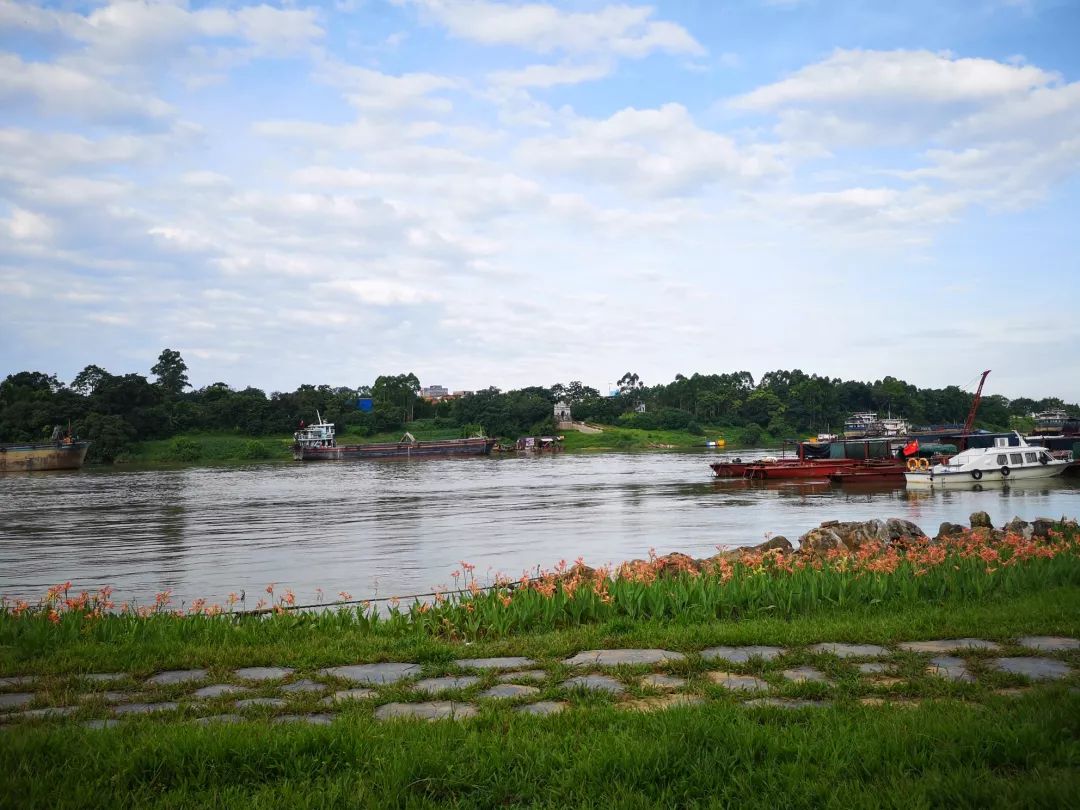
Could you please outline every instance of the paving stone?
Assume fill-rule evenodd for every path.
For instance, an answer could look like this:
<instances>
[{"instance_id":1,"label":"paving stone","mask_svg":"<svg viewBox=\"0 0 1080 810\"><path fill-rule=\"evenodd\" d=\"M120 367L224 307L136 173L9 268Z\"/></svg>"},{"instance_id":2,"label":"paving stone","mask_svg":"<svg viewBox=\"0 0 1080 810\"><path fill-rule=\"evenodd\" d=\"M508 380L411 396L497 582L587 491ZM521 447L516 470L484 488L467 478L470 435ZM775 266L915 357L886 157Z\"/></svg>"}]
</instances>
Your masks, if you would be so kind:
<instances>
[{"instance_id":1,"label":"paving stone","mask_svg":"<svg viewBox=\"0 0 1080 810\"><path fill-rule=\"evenodd\" d=\"M431 678L422 680L414 684L414 688L428 694L434 694L445 691L457 689L466 689L480 682L480 678L476 676L446 676L448 677Z\"/></svg>"},{"instance_id":2,"label":"paving stone","mask_svg":"<svg viewBox=\"0 0 1080 810\"><path fill-rule=\"evenodd\" d=\"M465 719L477 715L477 708L471 704L448 701L432 701L420 703L389 703L377 708L374 715L377 720L402 719L409 718L429 720L452 719Z\"/></svg>"},{"instance_id":3,"label":"paving stone","mask_svg":"<svg viewBox=\"0 0 1080 810\"><path fill-rule=\"evenodd\" d=\"M523 680L537 682L547 679L547 672L543 670L527 670L523 671L502 673L495 678L500 682L506 682Z\"/></svg>"},{"instance_id":4,"label":"paving stone","mask_svg":"<svg viewBox=\"0 0 1080 810\"><path fill-rule=\"evenodd\" d=\"M775 707L788 709L811 708L823 708L832 704L828 701L823 701L770 697L763 697L745 701L743 705L750 707Z\"/></svg>"},{"instance_id":5,"label":"paving stone","mask_svg":"<svg viewBox=\"0 0 1080 810\"><path fill-rule=\"evenodd\" d=\"M1012 674L1024 676L1033 680L1054 680L1067 677L1071 671L1068 665L1056 660L1036 657L1017 657L1013 658L998 658L993 660L992 664L1002 671Z\"/></svg>"},{"instance_id":6,"label":"paving stone","mask_svg":"<svg viewBox=\"0 0 1080 810\"><path fill-rule=\"evenodd\" d=\"M596 691L601 691L616 695L621 694L625 691L624 687L617 679L604 675L591 674L569 678L561 684L565 688L571 689L580 688Z\"/></svg>"},{"instance_id":7,"label":"paving stone","mask_svg":"<svg viewBox=\"0 0 1080 810\"><path fill-rule=\"evenodd\" d=\"M878 662L865 662L857 665L858 671L863 674L878 674L887 672L891 669L891 665L886 663Z\"/></svg>"},{"instance_id":8,"label":"paving stone","mask_svg":"<svg viewBox=\"0 0 1080 810\"><path fill-rule=\"evenodd\" d=\"M390 662L386 663L351 665L321 669L321 674L337 677L358 683L369 685L392 684L404 679L419 675L421 668L419 664Z\"/></svg>"},{"instance_id":9,"label":"paving stone","mask_svg":"<svg viewBox=\"0 0 1080 810\"><path fill-rule=\"evenodd\" d=\"M359 688L354 689L338 691L322 700L323 705L333 705L348 701L353 701L364 700L373 698L378 694L375 690Z\"/></svg>"},{"instance_id":10,"label":"paving stone","mask_svg":"<svg viewBox=\"0 0 1080 810\"><path fill-rule=\"evenodd\" d=\"M96 730L100 730L115 727L120 725L120 721L115 719L95 719L87 721L82 724L85 728Z\"/></svg>"},{"instance_id":11,"label":"paving stone","mask_svg":"<svg viewBox=\"0 0 1080 810\"><path fill-rule=\"evenodd\" d=\"M35 696L33 693L0 693L0 709L18 708L26 705L33 701Z\"/></svg>"},{"instance_id":12,"label":"paving stone","mask_svg":"<svg viewBox=\"0 0 1080 810\"><path fill-rule=\"evenodd\" d=\"M559 713L566 709L567 704L563 702L551 701L540 701L535 703L527 704L515 707L514 711L520 713L541 716L546 716Z\"/></svg>"},{"instance_id":13,"label":"paving stone","mask_svg":"<svg viewBox=\"0 0 1080 810\"><path fill-rule=\"evenodd\" d=\"M615 666L624 664L631 665L644 664L649 665L682 660L686 657L680 653L657 649L615 649L613 650L595 650L583 651L565 660L565 664L569 666L593 665L600 666Z\"/></svg>"},{"instance_id":14,"label":"paving stone","mask_svg":"<svg viewBox=\"0 0 1080 810\"><path fill-rule=\"evenodd\" d=\"M31 710L27 710L20 712L15 716L28 719L47 717L59 717L71 715L80 709L76 706L61 706L59 707L45 707Z\"/></svg>"},{"instance_id":15,"label":"paving stone","mask_svg":"<svg viewBox=\"0 0 1080 810\"><path fill-rule=\"evenodd\" d=\"M824 683L828 684L832 682L825 673L811 667L799 667L782 671L782 675L787 679L797 683L805 683L809 682Z\"/></svg>"},{"instance_id":16,"label":"paving stone","mask_svg":"<svg viewBox=\"0 0 1080 810\"><path fill-rule=\"evenodd\" d=\"M880 675L867 679L869 684L877 688L889 689L906 683L905 679L897 677L884 675Z\"/></svg>"},{"instance_id":17,"label":"paving stone","mask_svg":"<svg viewBox=\"0 0 1080 810\"><path fill-rule=\"evenodd\" d=\"M334 719L334 715L322 714L311 714L307 715L283 715L272 718L272 722L276 724L299 723L303 723L311 725L330 725Z\"/></svg>"},{"instance_id":18,"label":"paving stone","mask_svg":"<svg viewBox=\"0 0 1080 810\"><path fill-rule=\"evenodd\" d=\"M865 697L857 699L861 705L880 706L905 707L912 708L921 705L921 701L915 699L907 698L873 697Z\"/></svg>"},{"instance_id":19,"label":"paving stone","mask_svg":"<svg viewBox=\"0 0 1080 810\"><path fill-rule=\"evenodd\" d=\"M76 677L82 680L97 683L112 683L118 681L125 680L130 677L127 673L119 672L111 673L98 673L78 674Z\"/></svg>"},{"instance_id":20,"label":"paving stone","mask_svg":"<svg viewBox=\"0 0 1080 810\"><path fill-rule=\"evenodd\" d=\"M687 682L686 679L676 677L664 674L654 674L645 675L640 682L644 686L660 689L678 689L686 686Z\"/></svg>"},{"instance_id":21,"label":"paving stone","mask_svg":"<svg viewBox=\"0 0 1080 810\"><path fill-rule=\"evenodd\" d=\"M1018 645L1045 652L1067 651L1071 650L1080 649L1080 640L1066 637L1046 636L1029 636L1018 639Z\"/></svg>"},{"instance_id":22,"label":"paving stone","mask_svg":"<svg viewBox=\"0 0 1080 810\"><path fill-rule=\"evenodd\" d=\"M456 660L455 664L460 667L470 669L511 669L535 666L536 662L532 659L524 657L493 657L491 658L467 659Z\"/></svg>"},{"instance_id":23,"label":"paving stone","mask_svg":"<svg viewBox=\"0 0 1080 810\"><path fill-rule=\"evenodd\" d=\"M951 680L965 682L975 682L976 678L970 673L963 659L949 656L940 656L930 660L930 664L927 671L931 674Z\"/></svg>"},{"instance_id":24,"label":"paving stone","mask_svg":"<svg viewBox=\"0 0 1080 810\"><path fill-rule=\"evenodd\" d=\"M121 715L134 714L149 714L159 712L173 711L179 708L179 704L175 702L158 702L156 703L138 703L122 704L113 708L114 713Z\"/></svg>"},{"instance_id":25,"label":"paving stone","mask_svg":"<svg viewBox=\"0 0 1080 810\"><path fill-rule=\"evenodd\" d=\"M281 691L292 694L323 692L328 688L326 684L315 682L309 679L302 679L281 687Z\"/></svg>"},{"instance_id":26,"label":"paving stone","mask_svg":"<svg viewBox=\"0 0 1080 810\"><path fill-rule=\"evenodd\" d=\"M27 686L33 683L37 679L32 676L9 676L0 678L0 689L5 688L18 688Z\"/></svg>"},{"instance_id":27,"label":"paving stone","mask_svg":"<svg viewBox=\"0 0 1080 810\"><path fill-rule=\"evenodd\" d=\"M539 694L540 690L535 687L525 685L511 684L499 684L491 688L480 694L480 698L505 699L510 699L524 697L531 697Z\"/></svg>"},{"instance_id":28,"label":"paving stone","mask_svg":"<svg viewBox=\"0 0 1080 810\"><path fill-rule=\"evenodd\" d=\"M735 663L746 663L752 658L759 658L766 661L771 661L787 652L784 648L768 646L747 646L735 647L722 646L705 649L700 654L704 660L713 660L720 659Z\"/></svg>"},{"instance_id":29,"label":"paving stone","mask_svg":"<svg viewBox=\"0 0 1080 810\"><path fill-rule=\"evenodd\" d=\"M248 667L235 670L234 674L238 679L252 681L258 681L281 680L293 674L294 670L290 668L280 667Z\"/></svg>"},{"instance_id":30,"label":"paving stone","mask_svg":"<svg viewBox=\"0 0 1080 810\"><path fill-rule=\"evenodd\" d=\"M206 726L220 724L231 724L243 722L246 719L236 714L222 714L196 718L192 722L199 725Z\"/></svg>"},{"instance_id":31,"label":"paving stone","mask_svg":"<svg viewBox=\"0 0 1080 810\"><path fill-rule=\"evenodd\" d=\"M129 699L135 695L126 692L114 691L108 691L104 692L93 692L81 694L80 698L83 702L102 701L106 703L118 703Z\"/></svg>"},{"instance_id":32,"label":"paving stone","mask_svg":"<svg viewBox=\"0 0 1080 810\"><path fill-rule=\"evenodd\" d=\"M767 691L770 687L769 683L757 677L726 672L715 672L707 672L707 678L714 683L730 690L741 691Z\"/></svg>"},{"instance_id":33,"label":"paving stone","mask_svg":"<svg viewBox=\"0 0 1080 810\"><path fill-rule=\"evenodd\" d=\"M834 655L841 658L861 658L884 657L889 655L890 651L886 648L878 645L862 644L830 643L821 643L810 646L809 650L816 653L825 653Z\"/></svg>"},{"instance_id":34,"label":"paving stone","mask_svg":"<svg viewBox=\"0 0 1080 810\"><path fill-rule=\"evenodd\" d=\"M256 707L265 707L280 708L288 705L285 700L279 698L257 697L252 698L237 700L235 704L236 708L244 709Z\"/></svg>"},{"instance_id":35,"label":"paving stone","mask_svg":"<svg viewBox=\"0 0 1080 810\"><path fill-rule=\"evenodd\" d=\"M194 669L190 670L165 671L157 674L147 679L146 683L150 685L171 685L188 683L202 680L207 677L207 670L203 669Z\"/></svg>"},{"instance_id":36,"label":"paving stone","mask_svg":"<svg viewBox=\"0 0 1080 810\"><path fill-rule=\"evenodd\" d=\"M945 653L960 650L966 650L977 649L993 651L1000 651L1000 645L994 642L975 638L961 638L959 639L950 639L908 642L904 642L897 645L899 649L909 652L924 653Z\"/></svg>"},{"instance_id":37,"label":"paving stone","mask_svg":"<svg viewBox=\"0 0 1080 810\"><path fill-rule=\"evenodd\" d=\"M646 712L662 710L679 707L701 705L705 703L705 699L697 695L675 694L644 698L628 702L621 707L628 709Z\"/></svg>"},{"instance_id":38,"label":"paving stone","mask_svg":"<svg viewBox=\"0 0 1080 810\"><path fill-rule=\"evenodd\" d=\"M241 693L245 691L244 687L228 684L215 684L198 689L193 693L193 697L201 699L215 698L220 696Z\"/></svg>"}]
</instances>

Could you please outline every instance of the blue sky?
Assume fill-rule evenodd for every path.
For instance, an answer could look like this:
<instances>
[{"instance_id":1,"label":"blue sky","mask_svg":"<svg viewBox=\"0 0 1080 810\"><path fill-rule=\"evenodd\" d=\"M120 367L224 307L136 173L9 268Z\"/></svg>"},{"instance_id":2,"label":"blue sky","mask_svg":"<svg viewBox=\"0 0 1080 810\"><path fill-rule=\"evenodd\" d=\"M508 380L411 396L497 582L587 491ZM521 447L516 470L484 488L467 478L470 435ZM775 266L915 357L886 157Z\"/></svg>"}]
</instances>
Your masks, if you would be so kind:
<instances>
[{"instance_id":1,"label":"blue sky","mask_svg":"<svg viewBox=\"0 0 1080 810\"><path fill-rule=\"evenodd\" d=\"M181 350L196 386L220 380L278 391L306 382L356 386L403 370L454 389L582 380L601 389L630 369L652 384L681 373L792 368L861 380L897 375L922 386L962 384L989 367L991 393L1080 398L1080 205L1080 3L1048 0L883 3L816 0L522 3L487 0L346 0L330 4L0 2L0 373L37 368L69 380L88 363L144 374L164 346Z\"/></svg>"}]
</instances>

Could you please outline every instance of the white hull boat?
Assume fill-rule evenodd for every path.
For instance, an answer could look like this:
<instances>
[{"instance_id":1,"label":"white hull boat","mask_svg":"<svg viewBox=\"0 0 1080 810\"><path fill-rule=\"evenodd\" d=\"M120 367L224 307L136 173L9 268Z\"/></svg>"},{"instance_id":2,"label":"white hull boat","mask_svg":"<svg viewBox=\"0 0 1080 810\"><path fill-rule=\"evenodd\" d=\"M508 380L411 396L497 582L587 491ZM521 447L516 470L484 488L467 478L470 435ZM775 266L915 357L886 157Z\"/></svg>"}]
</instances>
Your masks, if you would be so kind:
<instances>
[{"instance_id":1,"label":"white hull boat","mask_svg":"<svg viewBox=\"0 0 1080 810\"><path fill-rule=\"evenodd\" d=\"M977 484L1002 483L1049 478L1061 475L1069 465L1069 460L1055 458L1043 448L1030 445L1016 433L1019 444L1010 446L1007 438L997 439L997 446L988 448L975 448L959 453L943 464L938 464L924 470L910 471L904 474L908 486L943 487L967 487Z\"/></svg>"}]
</instances>

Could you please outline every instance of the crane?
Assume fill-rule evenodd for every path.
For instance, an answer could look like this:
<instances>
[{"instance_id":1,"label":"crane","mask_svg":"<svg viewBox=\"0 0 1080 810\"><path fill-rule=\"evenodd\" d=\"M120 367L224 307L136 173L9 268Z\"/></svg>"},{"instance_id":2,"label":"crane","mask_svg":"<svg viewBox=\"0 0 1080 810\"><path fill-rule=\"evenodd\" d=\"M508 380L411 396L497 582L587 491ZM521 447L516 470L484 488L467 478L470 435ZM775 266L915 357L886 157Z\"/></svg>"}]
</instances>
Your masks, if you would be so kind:
<instances>
[{"instance_id":1,"label":"crane","mask_svg":"<svg viewBox=\"0 0 1080 810\"><path fill-rule=\"evenodd\" d=\"M990 373L990 370L986 370L982 374L970 409L964 426L963 435L965 447L967 437L973 427L975 418L981 399L984 384L987 377Z\"/></svg>"}]
</instances>

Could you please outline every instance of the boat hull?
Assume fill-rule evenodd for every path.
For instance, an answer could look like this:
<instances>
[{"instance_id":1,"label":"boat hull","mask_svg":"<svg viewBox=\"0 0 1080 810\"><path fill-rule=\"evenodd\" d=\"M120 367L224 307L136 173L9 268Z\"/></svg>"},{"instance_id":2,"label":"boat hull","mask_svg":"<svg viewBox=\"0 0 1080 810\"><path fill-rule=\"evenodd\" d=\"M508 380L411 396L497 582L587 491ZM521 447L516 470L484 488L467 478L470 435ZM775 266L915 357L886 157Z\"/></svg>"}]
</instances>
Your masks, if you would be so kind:
<instances>
[{"instance_id":1,"label":"boat hull","mask_svg":"<svg viewBox=\"0 0 1080 810\"><path fill-rule=\"evenodd\" d=\"M455 456L489 455L497 440L484 438L456 440L386 443L359 445L300 447L294 446L293 451L294 459L304 461L342 461L372 459L399 458L410 459Z\"/></svg>"},{"instance_id":2,"label":"boat hull","mask_svg":"<svg viewBox=\"0 0 1080 810\"><path fill-rule=\"evenodd\" d=\"M30 472L79 469L83 465L90 442L70 443L12 444L0 445L0 473L11 472Z\"/></svg>"},{"instance_id":3,"label":"boat hull","mask_svg":"<svg viewBox=\"0 0 1080 810\"><path fill-rule=\"evenodd\" d=\"M1054 462L1049 464L1029 467L1016 467L1011 469L1008 476L1003 476L998 469L983 470L981 478L975 480L970 471L941 473L923 472L907 472L904 477L908 486L921 487L969 487L975 485L994 483L1006 483L1053 478L1061 475L1069 465L1065 462Z\"/></svg>"},{"instance_id":4,"label":"boat hull","mask_svg":"<svg viewBox=\"0 0 1080 810\"><path fill-rule=\"evenodd\" d=\"M827 479L829 475L845 470L852 469L861 462L853 459L836 459L834 460L814 460L788 463L784 463L748 465L745 474L746 478L759 480L820 479Z\"/></svg>"}]
</instances>

